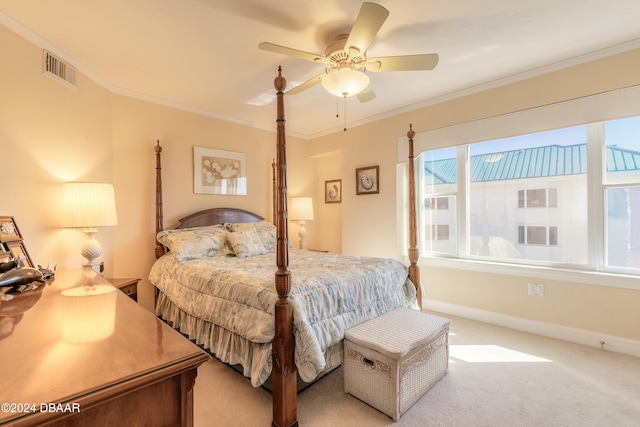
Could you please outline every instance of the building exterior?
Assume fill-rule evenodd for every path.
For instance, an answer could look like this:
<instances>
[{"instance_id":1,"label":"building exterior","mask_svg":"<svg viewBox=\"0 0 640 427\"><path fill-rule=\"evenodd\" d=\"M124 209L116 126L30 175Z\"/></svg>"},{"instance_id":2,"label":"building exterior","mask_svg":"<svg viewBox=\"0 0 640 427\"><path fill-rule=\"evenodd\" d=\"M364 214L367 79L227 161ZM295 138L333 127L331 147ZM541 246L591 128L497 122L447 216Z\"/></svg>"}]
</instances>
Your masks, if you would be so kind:
<instances>
[{"instance_id":1,"label":"building exterior","mask_svg":"<svg viewBox=\"0 0 640 427\"><path fill-rule=\"evenodd\" d=\"M468 205L469 255L506 259L520 259L582 266L588 262L588 215L587 144L582 143L570 145L550 145L473 155L469 159L469 196ZM422 247L432 253L457 254L457 163L455 157L437 160L424 162L422 221L425 225L422 236ZM605 189L607 258L609 266L640 267L640 215L632 213L640 212L640 187L614 187ZM640 151L610 146L606 147L606 173L617 178L626 174L632 176L640 171Z\"/></svg>"}]
</instances>

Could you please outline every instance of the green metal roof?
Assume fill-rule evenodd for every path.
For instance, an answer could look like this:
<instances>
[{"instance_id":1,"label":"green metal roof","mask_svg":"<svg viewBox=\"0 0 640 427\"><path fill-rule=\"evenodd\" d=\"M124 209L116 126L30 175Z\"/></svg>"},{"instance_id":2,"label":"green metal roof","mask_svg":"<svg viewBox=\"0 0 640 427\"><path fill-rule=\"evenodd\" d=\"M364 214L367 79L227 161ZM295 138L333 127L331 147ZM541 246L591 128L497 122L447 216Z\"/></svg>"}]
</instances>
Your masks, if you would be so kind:
<instances>
[{"instance_id":1,"label":"green metal roof","mask_svg":"<svg viewBox=\"0 0 640 427\"><path fill-rule=\"evenodd\" d=\"M521 179L581 174L585 174L587 170L587 156L586 143L567 146L553 145L494 153L470 156L470 166L471 182L480 182ZM640 151L621 148L610 145L607 149L607 172L634 171L640 170ZM457 177L456 160L452 158L425 162L425 183L436 184L455 183Z\"/></svg>"}]
</instances>

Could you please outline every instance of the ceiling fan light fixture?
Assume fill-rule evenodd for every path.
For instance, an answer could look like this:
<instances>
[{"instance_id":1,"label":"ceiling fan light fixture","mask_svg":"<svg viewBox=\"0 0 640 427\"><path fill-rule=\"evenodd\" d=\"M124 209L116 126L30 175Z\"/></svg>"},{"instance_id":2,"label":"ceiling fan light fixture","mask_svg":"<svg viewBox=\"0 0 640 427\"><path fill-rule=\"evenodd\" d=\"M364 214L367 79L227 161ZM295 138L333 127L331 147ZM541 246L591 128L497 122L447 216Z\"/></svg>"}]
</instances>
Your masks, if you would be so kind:
<instances>
[{"instance_id":1,"label":"ceiling fan light fixture","mask_svg":"<svg viewBox=\"0 0 640 427\"><path fill-rule=\"evenodd\" d=\"M321 83L328 92L336 96L343 96L347 97L354 96L362 92L369 86L370 80L368 76L364 72L355 70L348 68L344 68L329 72L321 81Z\"/></svg>"}]
</instances>

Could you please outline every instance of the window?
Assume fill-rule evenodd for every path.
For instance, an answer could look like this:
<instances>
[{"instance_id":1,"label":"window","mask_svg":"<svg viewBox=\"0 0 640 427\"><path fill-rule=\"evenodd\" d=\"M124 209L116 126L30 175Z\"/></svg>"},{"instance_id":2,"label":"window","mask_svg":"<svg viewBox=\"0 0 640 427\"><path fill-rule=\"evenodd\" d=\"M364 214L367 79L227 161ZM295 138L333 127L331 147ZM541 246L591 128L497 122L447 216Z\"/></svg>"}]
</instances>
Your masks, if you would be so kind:
<instances>
[{"instance_id":1,"label":"window","mask_svg":"<svg viewBox=\"0 0 640 427\"><path fill-rule=\"evenodd\" d=\"M449 224L431 224L431 234L427 237L431 240L449 240Z\"/></svg>"},{"instance_id":2,"label":"window","mask_svg":"<svg viewBox=\"0 0 640 427\"><path fill-rule=\"evenodd\" d=\"M422 231L419 246L428 252L446 254L457 254L456 234L457 226L457 161L456 156L457 150L453 148L425 152L419 156L419 164L422 166L417 168L419 176L417 181L422 183L418 191L424 202L420 204L419 221Z\"/></svg>"},{"instance_id":3,"label":"window","mask_svg":"<svg viewBox=\"0 0 640 427\"><path fill-rule=\"evenodd\" d=\"M625 269L629 268L640 269L640 117L607 122L605 126L606 158L604 193L605 194L606 266Z\"/></svg>"},{"instance_id":4,"label":"window","mask_svg":"<svg viewBox=\"0 0 640 427\"><path fill-rule=\"evenodd\" d=\"M529 208L542 207L546 207L546 190L542 189L537 189L533 190L527 190L527 207Z\"/></svg>"},{"instance_id":5,"label":"window","mask_svg":"<svg viewBox=\"0 0 640 427\"><path fill-rule=\"evenodd\" d=\"M556 226L550 226L548 229L548 234L549 238L548 243L550 245L558 245L558 227Z\"/></svg>"},{"instance_id":6,"label":"window","mask_svg":"<svg viewBox=\"0 0 640 427\"><path fill-rule=\"evenodd\" d=\"M418 158L421 162L418 195L423 201L419 220L424 231L420 244L421 254L426 256L453 255L463 258L498 259L504 262L550 266L564 266L574 269L621 271L640 275L640 116L629 119L611 121L462 145L456 148L423 151Z\"/></svg>"},{"instance_id":7,"label":"window","mask_svg":"<svg viewBox=\"0 0 640 427\"><path fill-rule=\"evenodd\" d=\"M518 244L537 245L548 245L553 246L558 244L558 226L524 226L518 226Z\"/></svg>"},{"instance_id":8,"label":"window","mask_svg":"<svg viewBox=\"0 0 640 427\"><path fill-rule=\"evenodd\" d=\"M557 189L553 188L547 189L540 189L520 190L518 193L518 207L521 208L552 207L557 207Z\"/></svg>"},{"instance_id":9,"label":"window","mask_svg":"<svg viewBox=\"0 0 640 427\"><path fill-rule=\"evenodd\" d=\"M449 209L449 197L435 197L431 198L427 198L426 201L426 207L435 210L444 210Z\"/></svg>"},{"instance_id":10,"label":"window","mask_svg":"<svg viewBox=\"0 0 640 427\"><path fill-rule=\"evenodd\" d=\"M533 263L561 263L584 266L588 261L588 238L585 231L588 227L587 157L587 126L571 128L473 144L469 144L469 162L470 168L468 192L469 196L469 256L524 260ZM567 245L559 247L557 232L559 226L567 236ZM557 203L559 195L565 198L560 208Z\"/></svg>"}]
</instances>

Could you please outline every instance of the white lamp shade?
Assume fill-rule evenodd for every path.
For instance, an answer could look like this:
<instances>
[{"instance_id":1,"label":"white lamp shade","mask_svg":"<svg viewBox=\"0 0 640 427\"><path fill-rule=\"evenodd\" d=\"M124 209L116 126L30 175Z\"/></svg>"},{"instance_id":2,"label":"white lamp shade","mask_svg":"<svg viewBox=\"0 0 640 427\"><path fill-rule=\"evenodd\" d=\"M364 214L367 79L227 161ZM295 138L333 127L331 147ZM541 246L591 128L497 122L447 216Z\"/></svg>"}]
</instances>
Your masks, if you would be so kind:
<instances>
[{"instance_id":1,"label":"white lamp shade","mask_svg":"<svg viewBox=\"0 0 640 427\"><path fill-rule=\"evenodd\" d=\"M298 220L305 221L314 219L313 210L313 203L311 197L296 197L291 200L290 218L293 220Z\"/></svg>"},{"instance_id":2,"label":"white lamp shade","mask_svg":"<svg viewBox=\"0 0 640 427\"><path fill-rule=\"evenodd\" d=\"M98 183L65 183L63 186L63 200L64 212L63 227L91 227L112 226L117 225L117 217L114 192L112 184Z\"/></svg>"},{"instance_id":3,"label":"white lamp shade","mask_svg":"<svg viewBox=\"0 0 640 427\"><path fill-rule=\"evenodd\" d=\"M344 68L329 72L321 81L321 83L326 90L334 95L348 97L356 95L365 90L369 85L370 79L364 72L353 70L349 68Z\"/></svg>"}]
</instances>

